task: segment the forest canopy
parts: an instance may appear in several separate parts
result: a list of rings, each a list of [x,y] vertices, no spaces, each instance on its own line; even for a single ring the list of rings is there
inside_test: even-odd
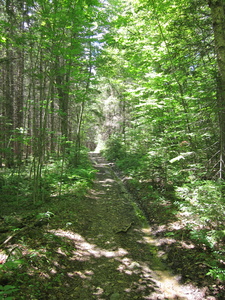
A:
[[[195,168],[204,178],[223,178],[224,168],[224,46],[224,1],[197,1],[193,0],[173,1],[72,1],[17,1],[9,0],[1,2],[1,52],[0,65],[2,74],[1,89],[1,165],[8,167],[19,165],[31,156],[41,164],[53,153],[63,153],[70,145],[78,154],[82,145],[94,149],[99,140],[105,141],[117,137],[121,140],[128,152],[141,148],[143,153],[161,148],[170,162],[179,161],[181,149],[185,149],[185,161],[195,164]]]

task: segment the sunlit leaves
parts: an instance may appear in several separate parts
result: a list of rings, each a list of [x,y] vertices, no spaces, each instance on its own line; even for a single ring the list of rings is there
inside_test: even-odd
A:
[[[120,72],[132,79],[131,88],[126,84],[126,91],[125,95],[129,101],[140,102],[136,107],[139,116],[141,106],[148,107],[148,104],[159,103],[163,103],[164,113],[169,112],[172,120],[177,119],[177,115],[174,115],[171,109],[175,109],[176,114],[186,115],[180,126],[184,127],[189,126],[188,131],[196,129],[194,125],[190,127],[188,119],[196,118],[196,123],[200,115],[196,113],[197,103],[204,107],[199,99],[207,100],[202,90],[208,89],[208,95],[212,94],[215,86],[215,82],[213,78],[208,77],[208,80],[212,85],[209,91],[209,84],[205,80],[206,62],[208,66],[207,72],[210,72],[212,52],[212,48],[206,46],[206,36],[207,32],[211,32],[207,6],[204,7],[196,6],[196,13],[189,14],[192,3],[185,1],[161,1],[148,1],[145,5],[142,1],[130,2],[127,6],[123,13],[117,19],[117,31],[115,39],[119,50],[117,60],[121,58],[122,67]],[[197,28],[192,21],[197,20]],[[151,111],[151,119],[155,119]],[[147,110],[142,112],[147,115]],[[204,30],[200,27],[204,25]]]

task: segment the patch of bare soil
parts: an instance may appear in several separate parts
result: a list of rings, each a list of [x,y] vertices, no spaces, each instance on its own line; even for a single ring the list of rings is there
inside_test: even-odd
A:
[[[13,257],[18,256],[18,266],[22,257],[23,262],[17,274],[9,268],[3,272],[0,278],[0,285],[20,287],[16,292],[12,290],[11,299],[34,299],[38,300],[57,299],[80,299],[84,300],[95,299],[124,300],[137,299],[184,299],[189,300],[218,299],[212,296],[206,286],[200,287],[194,282],[181,283],[183,271],[176,269],[175,276],[168,268],[165,257],[176,256],[177,252],[171,254],[159,244],[160,239],[152,237],[156,227],[150,227],[144,215],[124,186],[122,182],[113,171],[109,163],[98,155],[93,153],[91,158],[98,172],[92,188],[86,197],[77,198],[67,195],[60,199],[55,199],[54,207],[50,204],[44,208],[54,212],[54,217],[50,218],[48,225],[42,224],[32,227],[26,235],[17,236],[16,242],[12,239],[8,246],[8,253]],[[0,299],[7,299],[7,293],[1,293]],[[5,257],[2,253],[2,263]],[[173,257],[174,262],[177,257]]]

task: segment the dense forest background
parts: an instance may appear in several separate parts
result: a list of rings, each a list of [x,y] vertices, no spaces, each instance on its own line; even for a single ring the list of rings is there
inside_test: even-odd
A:
[[[1,0],[0,5],[1,12],[0,59],[1,76],[0,87],[0,186],[4,201],[9,198],[9,194],[19,202],[25,196],[35,203],[46,200],[53,194],[61,194],[72,186],[80,192],[94,176],[86,158],[88,151],[102,151],[109,160],[116,161],[118,167],[131,177],[134,185],[148,184],[149,192],[160,201],[160,195],[173,192],[177,198],[177,205],[182,213],[188,215],[186,226],[191,230],[192,238],[214,250],[214,263],[210,275],[224,279],[224,271],[221,267],[219,256],[225,254],[221,247],[225,238],[224,222],[225,92],[225,5],[223,0],[132,0],[128,1],[112,0],[106,1],[86,0]]]

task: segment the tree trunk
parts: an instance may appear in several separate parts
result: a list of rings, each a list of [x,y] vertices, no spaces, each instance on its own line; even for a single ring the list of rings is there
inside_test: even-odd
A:
[[[225,4],[224,0],[209,0],[209,6],[211,10],[211,14],[214,33],[215,46],[216,50],[218,69],[218,91],[217,95],[218,105],[219,116],[220,138],[220,142],[219,175],[220,179],[224,179],[224,172],[225,150]]]
[[[15,141],[14,146],[15,156],[18,164],[20,165],[22,161],[23,141],[24,132],[23,131],[23,97],[24,77],[24,58],[23,49],[19,49],[17,53],[18,57],[17,69],[16,84],[15,105],[15,126]]]
[[[59,101],[59,107],[60,111],[59,111],[61,122],[61,134],[63,138],[63,141],[66,141],[67,141],[68,137],[68,115],[69,95],[69,75],[67,74],[63,76],[58,74],[56,77],[57,88]],[[62,146],[61,149],[63,153],[65,147],[65,143],[63,142]],[[59,74],[60,73],[60,69],[58,69]]]
[[[4,146],[6,166],[8,167],[12,167],[14,162],[13,153],[12,137],[14,124],[13,116],[14,112],[13,108],[14,90],[13,66],[13,55],[12,46],[10,41],[10,37],[13,36],[13,23],[14,19],[13,6],[10,0],[6,0],[6,10],[9,24],[7,29],[6,50],[6,54],[5,77],[5,83],[3,92],[4,104],[5,124],[4,128],[5,134],[5,144]]]

